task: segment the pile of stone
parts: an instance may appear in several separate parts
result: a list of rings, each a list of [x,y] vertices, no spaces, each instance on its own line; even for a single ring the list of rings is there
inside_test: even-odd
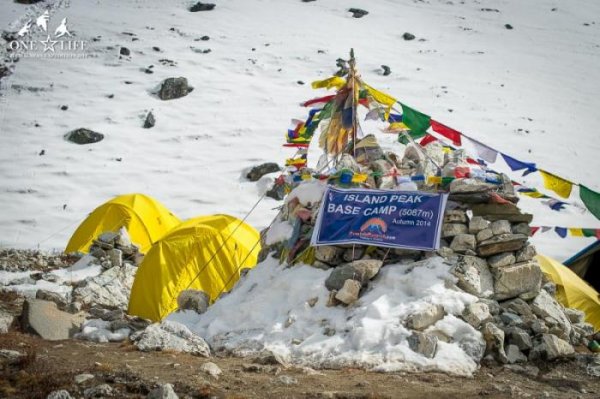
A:
[[[404,184],[414,175],[434,175],[440,170],[442,177],[454,177],[449,184],[442,186],[450,195],[443,223],[441,248],[434,252],[352,245],[310,247],[310,241],[319,205],[318,201],[302,203],[293,193],[287,197],[275,224],[288,223],[292,232],[289,239],[273,243],[269,239],[270,231],[264,231],[261,260],[270,255],[290,265],[300,262],[331,271],[325,283],[330,293],[328,306],[352,306],[374,281],[381,267],[391,264],[412,264],[417,268],[421,261],[433,256],[442,256],[455,280],[450,283],[454,288],[475,296],[479,299],[465,308],[462,319],[481,332],[486,342],[485,348],[475,346],[463,349],[474,359],[507,363],[518,363],[539,359],[553,359],[574,354],[574,345],[586,346],[594,333],[593,326],[585,322],[585,314],[579,310],[563,308],[555,299],[555,285],[546,280],[535,258],[536,251],[528,241],[532,216],[521,212],[516,204],[518,200],[509,178],[469,164],[461,149],[446,155],[439,144],[433,143],[421,150],[409,145],[402,158],[393,153],[384,153],[371,139],[368,148],[357,154],[357,159],[345,153],[337,165],[337,171],[349,170],[355,173],[369,173],[369,177],[362,187],[384,189],[411,189]],[[432,326],[446,315],[443,306],[432,305],[426,309],[411,315],[405,321],[405,326],[413,331],[408,341],[412,350],[430,358],[435,356],[437,341],[452,342],[453,338],[440,331],[435,331]],[[425,179],[412,189],[436,192],[441,187],[429,185]],[[308,169],[300,173],[314,173]]]
[[[116,266],[121,267],[125,263],[129,263],[136,266],[140,264],[143,257],[136,245],[132,243],[125,229],[121,228],[118,233],[112,232],[105,232],[99,235],[93,242],[89,250],[90,255],[100,260],[102,266],[105,269]]]
[[[60,253],[46,253],[36,250],[1,249],[0,250],[0,271],[14,272],[34,270],[43,272],[52,269],[60,268],[69,264],[69,260],[67,255]]]

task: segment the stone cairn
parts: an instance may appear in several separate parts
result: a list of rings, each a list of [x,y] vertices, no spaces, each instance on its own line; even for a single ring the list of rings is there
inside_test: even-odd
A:
[[[441,186],[450,195],[443,222],[441,248],[433,252],[354,245],[310,247],[310,240],[320,203],[302,203],[296,198],[287,198],[276,222],[288,221],[294,228],[294,233],[289,240],[270,245],[266,243],[267,231],[263,231],[263,249],[259,260],[265,259],[269,254],[290,265],[300,262],[331,271],[324,284],[330,292],[328,306],[348,306],[356,302],[383,265],[418,262],[434,256],[442,256],[456,279],[455,288],[476,296],[480,300],[467,306],[462,315],[464,320],[482,333],[487,346],[474,356],[479,360],[504,363],[520,363],[540,359],[549,360],[574,354],[573,345],[586,346],[594,331],[593,325],[584,322],[585,314],[579,310],[563,308],[554,298],[556,286],[546,280],[535,258],[535,248],[529,243],[531,215],[522,213],[516,205],[518,201],[509,177],[470,165],[462,149],[446,154],[441,145],[434,142],[421,149],[409,144],[402,158],[391,152],[385,153],[375,142],[373,136],[366,136],[372,144],[359,149],[358,143],[355,155],[343,154],[337,164],[337,171],[349,170],[355,173],[368,173],[369,177],[362,187],[382,189],[398,188],[398,181],[414,175],[435,175],[438,170],[450,183]],[[432,305],[425,310],[407,317],[406,326],[414,331],[409,340],[410,348],[428,357],[434,357],[438,340],[452,340],[444,334],[423,333],[425,329],[445,316],[443,306]],[[425,180],[417,185],[420,191],[440,191],[440,186],[430,185]],[[455,178],[455,172],[469,170],[468,178]],[[301,170],[300,174],[315,173],[310,170]],[[300,183],[291,183],[291,188]]]

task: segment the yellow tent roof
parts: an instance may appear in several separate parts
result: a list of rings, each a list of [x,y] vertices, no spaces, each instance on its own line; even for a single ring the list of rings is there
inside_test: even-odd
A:
[[[260,235],[258,231],[237,218],[226,215],[214,215],[195,218],[181,224],[152,246],[139,267],[133,284],[127,313],[156,321],[159,321],[177,308],[177,298],[180,292],[186,289],[203,290],[210,298],[213,303],[221,293],[229,291],[238,280],[242,269],[255,267],[260,249]]]
[[[600,297],[597,291],[583,280],[567,267],[553,259],[543,255],[537,255],[536,257],[544,274],[548,276],[557,286],[557,299],[563,306],[583,310],[586,314],[586,321],[594,326],[596,330],[600,330]]]
[[[82,222],[74,233],[66,247],[65,252],[80,252],[87,253],[94,239],[104,232],[117,232],[121,227],[125,227],[129,234],[132,242],[140,246],[140,250],[143,254],[148,251],[151,245],[173,228],[182,222],[170,212],[164,205],[152,198],[143,194],[128,194],[116,197],[98,207]]]

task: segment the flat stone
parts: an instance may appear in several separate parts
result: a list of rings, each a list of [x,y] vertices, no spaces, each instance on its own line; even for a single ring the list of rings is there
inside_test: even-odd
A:
[[[54,302],[35,299],[26,299],[23,306],[22,323],[24,329],[36,333],[46,340],[62,340],[71,338],[80,331],[82,325],[85,320],[84,314],[79,314],[75,315],[59,310]]]
[[[139,331],[131,335],[130,338],[138,349],[142,351],[169,351],[190,353],[197,356],[210,357],[210,350],[208,344],[199,336],[193,333],[184,325],[176,322],[168,321],[164,321],[150,325],[144,330]]]
[[[506,352],[507,360],[509,364],[519,363],[523,363],[527,362],[527,358],[516,345],[508,345],[506,348]]]
[[[465,194],[487,192],[493,187],[491,184],[485,183],[479,180],[467,178],[461,178],[455,179],[450,183],[450,194]]]
[[[255,166],[246,174],[246,178],[251,181],[258,181],[262,177],[267,174],[274,173],[282,171],[280,167],[277,163],[272,162],[268,162]]]
[[[54,302],[60,310],[65,310],[68,304],[68,302],[66,298],[56,292],[39,289],[36,293],[35,298],[41,300]]]
[[[472,326],[477,329],[485,322],[491,320],[492,316],[486,303],[479,302],[468,304],[462,314],[463,319]]]
[[[527,262],[514,264],[506,267],[495,269],[494,274],[494,299],[498,300],[502,300],[514,298],[524,293],[533,292],[540,292],[542,277],[542,272],[537,262]]]
[[[454,251],[460,253],[464,253],[467,251],[474,251],[476,247],[476,240],[474,235],[466,234],[457,234],[453,239],[449,247]]]
[[[351,279],[358,281],[363,285],[377,275],[383,263],[381,260],[371,259],[363,259],[339,266],[334,269],[326,280],[325,284],[328,290],[339,290],[343,287],[346,280]]]
[[[520,250],[515,253],[516,258],[516,262],[525,262],[531,260],[535,257],[537,253],[534,246],[529,244]]]
[[[209,11],[213,10],[216,6],[215,4],[211,3],[207,3],[197,2],[196,4],[192,5],[189,9],[190,12],[194,12]]]
[[[485,229],[490,228],[489,227],[491,223],[487,220],[480,216],[473,216],[469,222],[469,226],[468,231],[471,234],[476,234],[481,231]]]
[[[492,228],[486,228],[482,230],[481,230],[476,234],[476,238],[477,242],[481,242],[489,239],[493,237],[493,233],[491,229]]]
[[[534,216],[530,214],[523,214],[517,206],[511,203],[505,204],[473,204],[471,208],[474,216],[481,216],[490,221],[502,220],[506,220],[512,223],[517,223],[521,222],[530,224]]]
[[[491,223],[490,227],[494,236],[496,236],[504,234],[512,234],[512,231],[510,222],[506,220],[496,220]]]
[[[561,305],[549,294],[546,291],[542,290],[532,302],[531,307],[534,313],[539,317],[545,320],[549,318],[557,324],[563,332],[559,337],[563,339],[569,339],[571,328],[571,323],[570,321],[563,311]]]
[[[527,236],[519,234],[501,234],[503,235],[495,236],[490,239],[480,242],[477,247],[477,253],[481,256],[486,257],[503,252],[515,251],[521,249],[527,241]]]
[[[471,294],[481,298],[488,298],[492,296],[494,292],[494,282],[492,274],[489,269],[487,262],[483,259],[473,256],[460,256],[455,266],[451,269],[451,273],[458,279],[457,286],[463,290]]]
[[[455,210],[446,210],[444,217],[443,223],[460,223],[464,224],[468,221],[467,220],[466,212],[462,210],[458,209],[453,209]]]
[[[437,348],[438,339],[437,336],[424,333],[416,331],[414,331],[413,334],[408,337],[408,343],[411,350],[424,356],[428,358],[434,358]]]
[[[178,399],[178,395],[175,392],[172,384],[167,383],[165,384],[159,384],[159,386],[148,393],[146,399]]]
[[[421,310],[410,315],[407,319],[407,326],[412,329],[418,330],[422,330],[426,328],[440,320],[445,316],[444,308],[440,305],[428,304],[425,308]]]
[[[82,373],[84,374],[79,374],[74,377],[74,380],[76,384],[81,384],[87,381],[95,378],[94,375],[87,373]]]
[[[515,263],[516,259],[512,252],[503,252],[505,253],[496,254],[486,259],[491,268],[496,268],[503,267],[511,265]]]
[[[466,234],[468,230],[467,226],[465,224],[455,223],[445,223],[442,227],[442,238],[448,238],[456,236],[460,234]]]
[[[357,301],[361,287],[361,283],[355,280],[349,279],[344,282],[343,287],[336,293],[335,298],[339,301],[348,305],[349,305]]]

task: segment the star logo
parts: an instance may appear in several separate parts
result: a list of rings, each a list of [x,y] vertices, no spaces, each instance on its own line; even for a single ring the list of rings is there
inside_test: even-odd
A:
[[[44,50],[43,48],[44,53],[48,51],[56,52],[55,51],[54,46],[59,42],[55,40],[51,40],[50,35],[48,35],[46,40],[42,41],[40,41],[44,46]]]

